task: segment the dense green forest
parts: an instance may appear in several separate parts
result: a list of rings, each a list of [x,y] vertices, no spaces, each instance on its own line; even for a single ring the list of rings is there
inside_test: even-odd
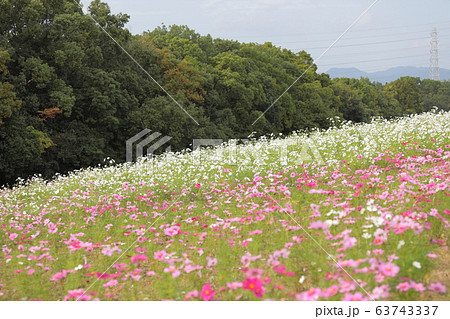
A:
[[[314,61],[306,51],[296,53],[268,44],[245,43],[203,36],[185,26],[162,26],[141,35],[133,35],[125,27],[130,16],[123,14],[112,14],[108,5],[97,0],[91,3],[89,10],[93,18],[120,43],[153,78],[197,121],[198,125],[147,75],[130,58],[100,27],[71,0],[0,0],[0,185],[14,183],[17,177],[26,178],[34,174],[42,174],[45,178],[79,168],[97,165],[109,157],[120,163],[125,160],[125,141],[146,127],[172,137],[170,143],[173,151],[189,147],[193,138],[244,138],[253,132],[258,136],[271,133],[288,133],[294,130],[329,127],[329,119],[336,116],[356,122],[367,122],[374,116],[393,117],[430,110],[434,106],[450,111],[450,83],[405,77],[387,84],[371,83],[369,79],[332,79],[326,74],[318,74],[315,64],[255,125],[251,125]]]

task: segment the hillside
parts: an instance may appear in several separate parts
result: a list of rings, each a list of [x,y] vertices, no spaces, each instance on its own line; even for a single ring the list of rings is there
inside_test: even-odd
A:
[[[382,83],[386,83],[394,81],[400,78],[405,76],[418,77],[422,79],[429,79],[429,69],[425,67],[399,66],[401,67],[390,68],[386,70],[368,73],[360,70],[356,68],[331,68],[326,72],[333,78],[339,78],[344,77],[357,78],[366,77],[373,81]],[[440,77],[441,81],[450,81],[450,70],[442,68],[440,70]]]
[[[0,192],[0,239],[3,244],[0,260],[0,300],[318,300],[408,300],[448,298],[449,279],[441,274],[449,251],[441,252],[448,244],[450,180],[450,112],[420,114],[392,121],[378,120],[370,124],[335,123],[337,127],[308,133],[297,133],[285,138],[253,140],[246,144],[228,144],[212,149],[171,153],[138,162],[78,171],[48,182],[36,178],[31,182]]]

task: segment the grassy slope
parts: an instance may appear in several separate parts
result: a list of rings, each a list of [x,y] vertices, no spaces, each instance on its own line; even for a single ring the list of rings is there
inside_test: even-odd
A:
[[[0,196],[0,234],[4,255],[0,259],[0,300],[41,299],[62,300],[70,290],[90,288],[102,300],[184,299],[187,292],[201,289],[206,283],[210,283],[217,299],[303,299],[302,292],[318,287],[323,290],[336,284],[342,292],[324,299],[340,300],[348,293],[366,295],[360,287],[352,287],[352,281],[316,244],[321,246],[343,265],[345,260],[356,261],[357,266],[342,267],[370,293],[384,284],[390,287],[389,299],[448,298],[448,294],[420,293],[412,289],[401,293],[394,288],[401,282],[429,283],[444,280],[434,277],[441,261],[449,258],[446,250],[448,234],[445,222],[430,214],[434,208],[444,220],[449,218],[444,209],[449,209],[449,159],[450,113],[421,115],[392,122],[380,121],[364,125],[350,125],[310,134],[297,134],[285,139],[251,141],[246,145],[225,145],[216,149],[192,153],[169,154],[161,158],[135,164],[85,170],[46,183],[37,179],[11,190],[4,190]],[[262,297],[248,290],[221,288],[232,282],[241,282],[260,273],[265,289]],[[398,258],[393,262],[401,269],[395,276],[377,280],[381,267],[394,253]],[[303,231],[314,221],[336,220],[328,232],[318,229],[308,229],[315,242]],[[403,214],[411,214],[403,223],[396,234],[392,220]],[[387,237],[380,245],[374,243],[376,228],[386,231]],[[107,256],[102,253],[107,245],[119,247],[123,252]],[[153,258],[154,252],[165,250],[171,257],[161,261]],[[95,281],[120,255],[124,254],[107,273],[111,277]],[[164,234],[165,229],[178,225],[181,231],[173,237]],[[342,240],[350,241],[356,239],[356,246],[342,250]],[[131,262],[131,255],[144,254],[148,260]],[[170,264],[182,274],[175,278],[168,271]],[[52,277],[64,270],[75,271],[59,278]],[[248,262],[244,256],[248,253],[261,258]],[[101,287],[112,279],[119,283],[111,287]],[[433,259],[425,255],[438,251],[439,258]],[[438,191],[432,183],[447,187]],[[285,269],[273,268],[278,261]],[[420,261],[420,270],[411,265]],[[245,268],[258,269],[246,274]],[[318,205],[319,215],[311,204]]]

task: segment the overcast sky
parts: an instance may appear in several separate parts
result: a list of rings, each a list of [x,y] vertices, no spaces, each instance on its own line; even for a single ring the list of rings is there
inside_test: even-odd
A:
[[[113,13],[123,12],[132,16],[127,27],[135,35],[163,24],[186,25],[203,35],[210,34],[215,37],[260,43],[268,42],[296,51],[305,50],[314,57],[321,73],[333,67],[355,67],[368,72],[383,70],[397,66],[429,66],[430,34],[433,27],[437,27],[439,36],[440,67],[450,69],[450,0],[380,0],[346,33],[344,37],[317,62],[317,58],[355,21],[357,17],[371,5],[373,0],[161,0],[156,1],[140,0],[102,0],[109,4]],[[81,1],[87,6],[90,0]]]

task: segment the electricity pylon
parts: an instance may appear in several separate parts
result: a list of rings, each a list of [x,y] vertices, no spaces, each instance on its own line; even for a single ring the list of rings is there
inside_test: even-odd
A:
[[[438,42],[439,44],[438,37],[438,33],[436,28],[433,28],[431,35],[431,40],[430,45],[431,43],[430,58],[430,79],[439,81],[440,79],[439,66],[439,61]]]

